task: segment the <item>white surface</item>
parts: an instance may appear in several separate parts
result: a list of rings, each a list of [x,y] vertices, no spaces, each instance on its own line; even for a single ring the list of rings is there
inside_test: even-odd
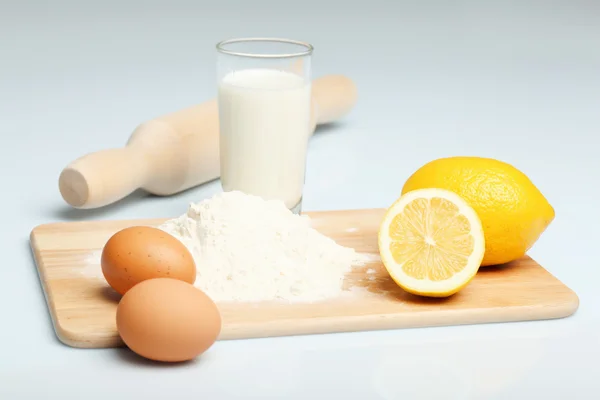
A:
[[[307,78],[294,73],[266,68],[252,68],[232,71],[218,83],[219,125],[220,133],[221,181],[224,191],[238,190],[267,199],[275,199],[283,201],[288,209],[295,209],[301,202],[305,179],[308,139],[311,109],[311,85]]]
[[[312,2],[252,1],[238,7],[230,1],[194,2],[80,2],[3,2],[0,6],[0,162],[3,175],[0,352],[0,398],[139,399],[269,399],[432,399],[442,393],[449,399],[597,399],[600,386],[596,361],[600,358],[598,241],[600,162],[597,157],[600,116],[600,3],[592,1],[402,2],[381,1],[351,2]],[[314,74],[346,73],[357,81],[360,103],[343,124],[318,134],[310,143],[304,210],[386,207],[396,198],[406,177],[423,163],[439,156],[466,154],[496,157],[515,164],[529,175],[556,207],[557,218],[530,254],[579,294],[582,303],[575,317],[552,321],[281,338],[218,343],[197,362],[174,367],[144,363],[125,350],[84,350],[68,348],[56,341],[28,245],[28,233],[37,224],[64,220],[170,217],[184,213],[188,202],[201,200],[220,190],[218,181],[170,198],[133,197],[113,207],[89,212],[68,209],[60,198],[56,182],[63,165],[86,152],[123,144],[135,126],[147,119],[215,96],[215,43],[234,36],[283,36],[314,43]]]

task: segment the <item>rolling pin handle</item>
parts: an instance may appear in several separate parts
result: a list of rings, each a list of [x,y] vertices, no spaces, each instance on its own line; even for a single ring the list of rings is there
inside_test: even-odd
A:
[[[316,116],[316,124],[318,125],[332,122],[341,118],[350,112],[353,108],[357,100],[357,90],[353,81],[348,77],[341,75],[328,75],[313,80],[312,85],[312,98]]]
[[[88,154],[76,160],[65,168],[61,173],[59,179],[59,190],[64,200],[73,207],[81,209],[97,208],[107,205],[123,198],[142,186],[146,179],[145,160],[134,153],[132,148],[126,147],[117,149],[110,149]]]

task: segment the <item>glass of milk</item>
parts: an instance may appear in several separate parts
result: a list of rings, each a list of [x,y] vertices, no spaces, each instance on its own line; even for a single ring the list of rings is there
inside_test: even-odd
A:
[[[310,65],[313,48],[310,44],[286,39],[260,38],[229,39],[217,44],[218,64],[218,105],[220,132],[220,172],[223,191],[238,191],[259,196],[267,200],[277,199],[285,203],[287,208],[299,214],[301,210],[306,165],[307,151],[311,122],[311,70]]]

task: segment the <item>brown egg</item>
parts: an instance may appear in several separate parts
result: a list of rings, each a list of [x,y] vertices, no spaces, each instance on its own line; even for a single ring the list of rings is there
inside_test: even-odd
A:
[[[122,295],[139,282],[149,279],[163,277],[178,279],[193,284],[196,278],[196,267],[193,257],[185,245],[173,236],[157,228],[145,226],[134,226],[122,230],[113,235],[104,246],[101,258],[101,264],[103,275],[110,286],[116,291]]]
[[[157,361],[170,362],[177,362],[191,360],[206,351],[215,342],[221,331],[221,316],[215,303],[203,292],[192,285],[182,281],[168,278],[158,278],[144,281],[135,286],[123,296],[117,308],[116,320],[118,332],[126,345],[140,356]]]

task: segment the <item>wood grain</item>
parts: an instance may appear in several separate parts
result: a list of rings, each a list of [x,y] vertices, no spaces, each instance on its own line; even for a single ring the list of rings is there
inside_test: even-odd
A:
[[[377,231],[384,209],[309,212],[314,227],[340,244],[373,255],[373,262],[356,268],[346,275],[344,296],[321,303],[307,304],[260,303],[252,304],[218,303],[224,324],[219,340],[246,338],[452,325],[549,319],[569,316],[577,310],[579,302],[577,295],[529,257],[524,258],[505,265],[482,268],[472,282],[458,294],[446,299],[431,299],[414,296],[402,291],[389,277],[378,257]],[[64,343],[72,347],[87,348],[119,347],[123,345],[116,330],[115,313],[120,296],[107,285],[100,272],[99,257],[102,248],[111,235],[123,228],[134,225],[156,226],[165,219],[77,222],[47,224],[36,227],[32,232],[30,239],[42,285],[57,336]]]

